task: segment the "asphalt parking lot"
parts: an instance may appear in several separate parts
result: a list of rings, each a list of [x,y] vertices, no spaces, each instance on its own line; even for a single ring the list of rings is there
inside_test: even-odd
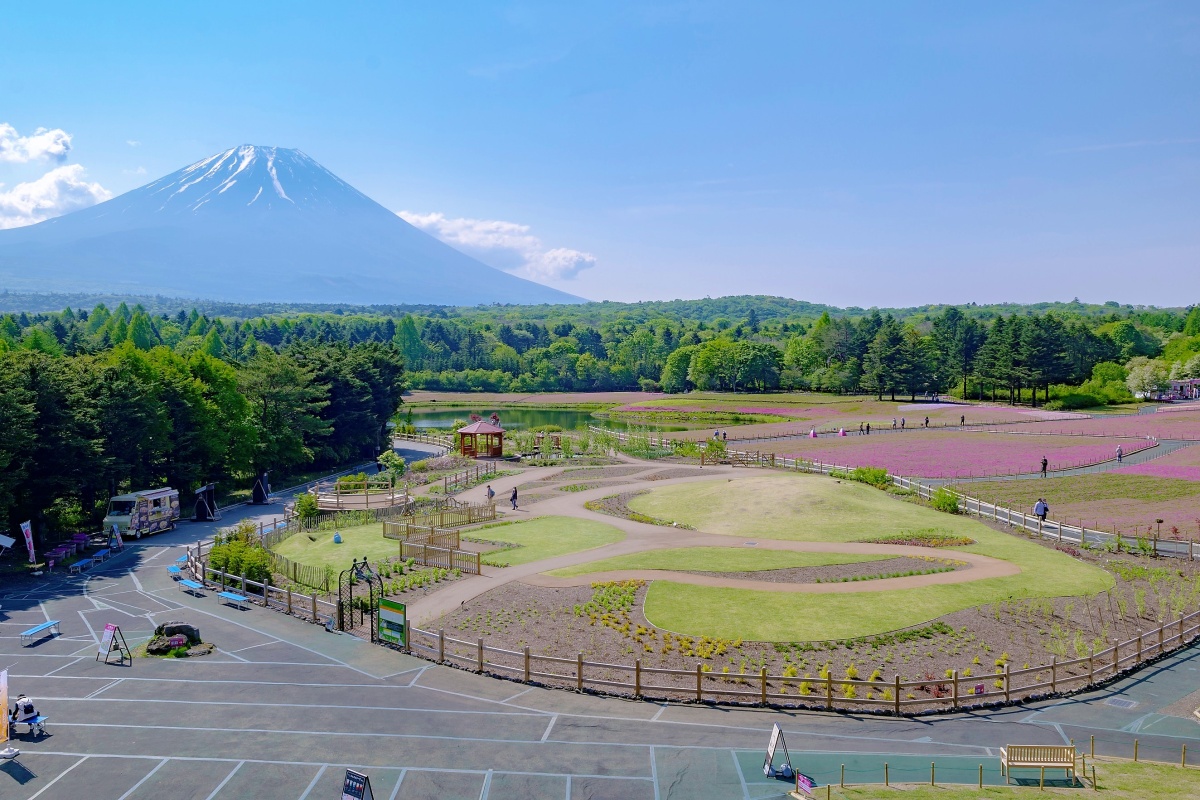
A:
[[[848,779],[874,780],[883,761],[927,764],[942,757],[947,768],[974,773],[976,762],[993,771],[998,748],[1010,743],[1087,743],[1095,735],[1097,753],[1127,756],[1136,737],[1143,757],[1177,762],[1182,744],[1200,740],[1200,726],[1189,711],[1200,703],[1200,650],[1192,647],[1103,691],[1024,707],[912,719],[642,702],[533,687],[439,666],[255,606],[242,610],[218,604],[214,591],[198,598],[182,593],[164,569],[204,530],[184,524],[179,531],[144,540],[85,576],[55,576],[33,591],[0,593],[0,668],[9,668],[11,693],[26,692],[49,718],[45,737],[14,736],[20,757],[0,764],[0,797],[10,800],[65,798],[336,798],[347,767],[369,774],[376,798],[783,798],[787,785],[764,777],[759,769],[772,724],[781,725],[796,765],[825,782],[836,763],[850,763]],[[104,664],[94,658],[105,623],[117,623],[132,646],[146,639],[157,624],[173,620],[192,622],[217,649],[212,655],[189,659],[138,659],[131,665]],[[61,620],[62,635],[22,647],[19,632],[49,619]]]

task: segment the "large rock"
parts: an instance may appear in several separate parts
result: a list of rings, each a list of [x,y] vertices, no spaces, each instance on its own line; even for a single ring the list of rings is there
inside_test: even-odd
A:
[[[172,648],[168,638],[160,635],[156,635],[146,644],[146,651],[148,655],[161,656],[168,654]]]
[[[198,644],[202,641],[198,627],[182,622],[168,622],[157,627],[155,631],[155,637],[167,637],[178,634],[187,637],[190,644]]]

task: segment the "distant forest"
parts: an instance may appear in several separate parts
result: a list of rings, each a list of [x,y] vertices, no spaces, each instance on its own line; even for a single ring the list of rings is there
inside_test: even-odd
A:
[[[1070,408],[1122,402],[1168,390],[1170,379],[1200,376],[1200,308],[1156,309],[1109,304],[975,305],[883,310],[840,309],[774,297],[747,296],[685,301],[538,306],[329,308],[324,310],[179,302],[161,298],[69,305],[60,311],[14,311],[0,314],[0,514],[11,522],[32,517],[54,525],[82,525],[95,518],[108,492],[170,484],[184,491],[210,481],[245,477],[257,469],[291,470],[332,465],[378,453],[404,388],[480,391],[720,390],[739,391],[804,390],[900,397],[944,393]],[[0,300],[10,306],[42,296],[2,294]]]

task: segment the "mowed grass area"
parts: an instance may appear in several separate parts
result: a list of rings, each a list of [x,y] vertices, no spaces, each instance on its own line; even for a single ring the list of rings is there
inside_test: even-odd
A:
[[[399,541],[384,539],[382,522],[341,529],[342,544],[333,543],[334,531],[318,531],[295,534],[273,548],[275,552],[295,562],[318,567],[328,566],[338,571],[349,568],[353,560],[365,557],[372,562],[399,557]]]
[[[659,627],[684,634],[768,641],[801,641],[852,638],[917,625],[960,610],[1010,598],[1072,596],[1097,593],[1113,586],[1113,578],[1102,570],[1022,538],[993,530],[978,522],[909,503],[862,484],[840,483],[822,476],[787,475],[662,487],[629,503],[636,510],[679,520],[706,532],[806,541],[853,541],[910,531],[936,529],[972,538],[977,544],[947,549],[974,552],[1018,564],[1020,575],[964,583],[877,592],[792,594],[698,586],[655,580],[647,592],[644,609],[648,620]],[[705,613],[705,609],[720,609],[721,613]]]
[[[1156,800],[1192,800],[1200,796],[1200,770],[1145,762],[1126,762],[1090,759],[1086,788],[1048,788],[1040,791],[1037,786],[986,787],[898,785],[887,788],[881,786],[833,788],[829,796],[846,800],[875,800],[895,797],[899,800],[978,800],[984,798],[1004,798],[1008,800],[1051,797],[1093,797],[1117,800],[1141,800],[1152,797]],[[1026,780],[1037,777],[1036,770],[1019,770],[1015,774]],[[1093,791],[1091,784],[1091,764],[1095,764],[1099,791]],[[1047,779],[1061,777],[1061,770],[1047,770]],[[824,797],[824,788],[820,788],[815,797]]]
[[[624,555],[551,571],[550,575],[565,577],[614,570],[643,569],[724,572],[748,572],[801,567],[809,567],[857,563],[890,559],[894,556],[827,553],[811,553],[753,549],[749,548],[696,547],[692,548],[674,548]]]
[[[1144,534],[1150,526],[1157,528],[1156,519],[1163,519],[1162,536],[1171,536],[1171,526],[1177,527],[1184,538],[1197,538],[1200,534],[1200,481],[1128,473],[1121,471],[1040,480],[968,482],[955,486],[960,493],[1029,513],[1038,498],[1045,498],[1051,508],[1051,518],[1075,525],[1082,522],[1089,528],[1112,532],[1115,526],[1122,534],[1132,535],[1136,527]]]
[[[525,564],[567,554],[596,548],[621,541],[625,538],[624,532],[612,526],[596,521],[555,516],[547,516],[525,521],[510,523],[464,531],[464,537],[508,544],[513,548],[489,552],[484,557],[514,565]]]

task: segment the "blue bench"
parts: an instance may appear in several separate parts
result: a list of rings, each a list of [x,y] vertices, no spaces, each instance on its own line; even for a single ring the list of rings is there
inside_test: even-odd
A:
[[[25,631],[20,634],[22,645],[26,646],[31,643],[35,637],[42,638],[38,635],[48,631],[52,637],[60,635],[60,621],[51,620],[31,628]]]
[[[97,551],[92,555],[92,559],[97,563],[100,563],[110,557],[110,550],[106,548]]]
[[[183,575],[183,571],[180,567],[173,565],[167,566],[167,570],[170,576],[176,580],[181,579]]]
[[[16,721],[12,722],[14,733],[17,725],[23,724],[28,725],[28,733],[32,734],[45,735],[46,733],[44,726],[49,717],[39,714],[27,720]]]
[[[205,587],[200,583],[196,581],[188,579],[182,579],[177,582],[181,585],[181,590],[197,596],[200,591],[204,590]]]
[[[85,570],[90,568],[95,562],[93,558],[82,558],[68,566],[69,573],[80,573]]]
[[[248,603],[248,599],[245,597],[229,591],[223,591],[218,593],[218,597],[224,602],[235,605],[242,611],[244,605]]]
[[[187,563],[189,557],[185,554],[180,556],[175,560],[177,564],[182,564]]]

